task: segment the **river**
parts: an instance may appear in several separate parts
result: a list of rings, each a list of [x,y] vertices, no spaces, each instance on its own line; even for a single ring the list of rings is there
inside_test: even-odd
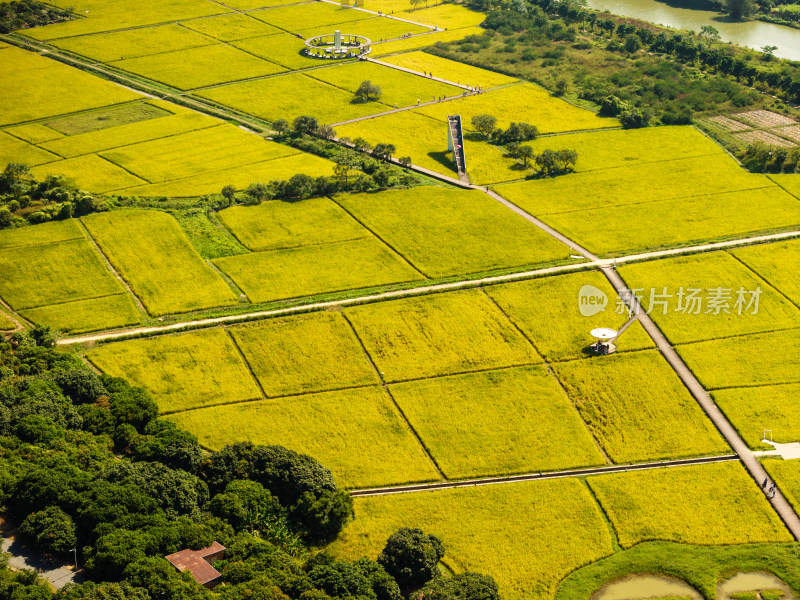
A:
[[[774,54],[783,58],[800,61],[800,30],[755,20],[734,22],[716,12],[675,7],[655,0],[588,0],[588,7],[599,10],[607,10],[613,14],[629,17],[681,29],[699,31],[702,25],[711,25],[719,31],[722,40],[732,42],[759,50],[765,45],[773,45],[778,47]]]

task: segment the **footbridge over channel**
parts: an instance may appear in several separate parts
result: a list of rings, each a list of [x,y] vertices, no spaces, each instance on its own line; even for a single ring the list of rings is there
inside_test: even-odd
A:
[[[454,163],[456,167],[460,181],[469,184],[470,182],[466,172],[466,168],[464,146],[463,133],[461,119],[460,115],[450,115],[448,118],[448,150],[452,151]]]

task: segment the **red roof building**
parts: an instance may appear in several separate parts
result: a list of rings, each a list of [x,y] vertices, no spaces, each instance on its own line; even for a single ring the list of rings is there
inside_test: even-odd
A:
[[[192,550],[188,549],[169,555],[165,557],[179,572],[190,571],[195,580],[201,585],[210,589],[216,586],[220,579],[221,575],[213,566],[216,561],[223,558],[225,547],[215,541],[211,546],[200,550]]]

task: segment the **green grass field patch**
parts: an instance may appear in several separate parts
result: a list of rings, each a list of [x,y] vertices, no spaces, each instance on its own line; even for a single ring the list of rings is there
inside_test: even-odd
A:
[[[769,178],[799,199],[800,199],[800,178],[792,174],[774,174],[769,176]]]
[[[527,122],[537,127],[540,133],[551,133],[620,126],[617,120],[600,116],[587,110],[578,108],[560,99],[554,97],[541,87],[527,83],[490,91],[450,102],[426,106],[415,110],[443,121],[451,114],[460,114],[465,129],[472,130],[471,119],[474,115],[489,114],[497,117],[497,126],[506,129],[511,122]]]
[[[555,261],[566,257],[569,251],[565,246],[479,191],[466,191],[437,187],[420,187],[411,189],[362,194],[343,194],[335,197],[338,202],[427,276],[438,277]]]
[[[249,13],[251,16],[282,29],[295,33],[301,30],[329,25],[349,23],[364,18],[367,13],[324,2],[311,2],[304,4],[298,4],[276,7]],[[343,26],[336,29],[342,29]]]
[[[224,44],[218,44],[113,62],[111,66],[169,85],[182,90],[186,90],[269,75],[285,71],[283,67]]]
[[[17,138],[32,144],[37,144],[60,138],[62,134],[40,123],[31,123],[7,128],[6,127],[5,132]]]
[[[453,86],[385,66],[365,61],[360,61],[349,64],[311,71],[308,75],[354,94],[363,81],[368,80],[380,87],[382,91],[381,102],[392,107],[403,107],[417,104],[420,100],[424,102],[444,97],[456,96],[462,93],[461,88]]]
[[[60,157],[10,135],[0,130],[0,169],[3,169],[9,163],[21,163],[32,166],[59,160]]]
[[[758,189],[622,206],[617,206],[541,216],[542,220],[596,254],[621,254],[738,236],[791,227],[800,222],[800,202],[777,186]]]
[[[211,259],[247,253],[247,249],[239,243],[227,229],[219,222],[216,212],[200,208],[192,208],[184,210],[176,210],[170,211],[202,258]]]
[[[655,349],[556,364],[552,366],[590,429],[609,457],[616,463],[634,462],[725,453],[730,451],[720,435],[700,407],[662,356]]]
[[[607,475],[588,478],[588,482],[615,528],[622,548],[629,548],[642,541],[659,540],[708,545],[721,545],[766,542],[785,542],[793,539],[756,484],[738,461]]]
[[[123,147],[155,139],[164,138],[199,129],[217,126],[221,123],[213,118],[193,111],[183,110],[176,114],[148,120],[70,136],[43,143],[41,147],[57,153],[67,158]]]
[[[371,56],[376,57],[384,56],[399,52],[423,49],[433,45],[439,42],[449,42],[463,39],[471,35],[482,35],[485,31],[483,28],[475,26],[436,32],[428,34],[422,34],[408,38],[375,44],[373,43]]]
[[[789,461],[774,459],[766,459],[762,461],[764,467],[776,483],[783,494],[795,509],[795,511],[800,510],[800,462],[795,460]]]
[[[0,296],[15,310],[44,306],[76,300],[106,296],[124,292],[123,287],[110,273],[88,240],[78,239],[56,243],[23,246],[0,251]]]
[[[182,22],[182,26],[224,42],[230,42],[250,38],[280,33],[282,30],[244,14],[238,13],[233,13],[210,18],[190,20]]]
[[[110,329],[138,324],[141,319],[140,315],[131,297],[126,293],[80,300],[25,310],[21,311],[21,315],[35,323],[49,325],[53,330],[71,334]]]
[[[242,189],[255,182],[266,182],[274,180],[286,180],[299,172],[313,177],[333,175],[334,163],[326,159],[306,153],[300,153],[294,155],[246,165],[239,167],[227,168],[183,179],[125,189],[126,194],[142,196],[153,196],[192,197],[219,193],[224,186],[229,185]]]
[[[557,136],[541,137],[535,141],[526,143],[538,154],[547,149],[553,150],[572,149],[578,153],[578,160],[575,167],[575,171],[589,171],[601,169],[659,162],[682,158],[716,155],[723,155],[723,150],[712,140],[691,126],[663,126],[649,128],[586,132]]]
[[[149,102],[135,102],[99,110],[91,111],[54,119],[47,122],[47,126],[67,136],[82,134],[171,115],[173,111],[169,111]]]
[[[796,400],[800,388],[800,384],[789,384],[721,389],[712,392],[712,397],[750,447],[757,450],[773,450],[772,446],[761,443],[765,430],[771,431],[773,441],[780,443],[792,443],[800,439],[800,409]]]
[[[171,417],[179,426],[197,435],[202,445],[216,450],[238,441],[251,441],[258,444],[279,444],[295,451],[313,456],[332,471],[338,483],[345,487],[367,487],[437,480],[439,476],[416,439],[384,391],[378,387],[367,387],[190,411]]]
[[[81,0],[78,6],[71,0],[54,0],[53,4],[64,8],[68,8],[88,17],[24,31],[26,36],[40,40],[50,40],[81,35],[146,26],[231,12],[227,7],[209,0],[142,0],[134,4],[126,0]]]
[[[74,182],[81,189],[96,193],[102,193],[143,184],[147,182],[144,179],[137,177],[118,165],[100,156],[92,154],[52,162],[32,168],[31,173],[39,180],[43,179],[48,175],[63,175]]]
[[[301,53],[306,48],[304,40],[288,33],[280,33],[245,39],[232,42],[232,45],[242,50],[291,70],[309,67],[318,67],[324,64],[321,60],[310,58]]]
[[[646,164],[637,164],[533,181],[495,186],[495,191],[535,215],[541,215],[570,212],[586,209],[606,209],[618,206],[621,213],[625,211],[624,206],[654,201],[707,195],[710,190],[716,193],[771,187],[770,180],[763,175],[746,172],[728,156],[721,154]]]
[[[385,17],[378,16],[350,22],[336,27],[340,29],[343,35],[352,34],[363,36],[374,42],[399,38],[409,33],[416,34],[430,31],[430,27],[417,25]],[[331,26],[322,26],[303,30],[299,32],[305,39],[319,35],[332,34]],[[363,17],[370,17],[368,13],[363,13]]]
[[[422,276],[379,240],[368,238],[357,240],[255,253],[218,259],[213,262],[239,286],[252,302],[259,303],[282,299],[296,298],[318,294],[379,286],[395,283],[422,280]]]
[[[650,297],[652,293],[663,296],[665,287],[670,298],[657,298],[667,302],[666,311],[664,306],[654,305],[650,314],[671,342],[677,344],[796,327],[800,311],[767,283],[726,252],[711,253],[626,265],[618,269],[630,289],[638,289],[637,295],[643,296],[645,309],[650,308]],[[743,301],[741,315],[735,305],[741,288]],[[748,304],[756,296],[759,289],[757,313],[755,303],[748,308]],[[713,298],[719,299],[719,315],[714,304]],[[727,303],[730,314],[723,312]],[[687,300],[691,294],[697,300]],[[679,298],[682,287],[684,296]]]
[[[273,319],[237,327],[230,330],[268,397],[303,394],[380,383],[377,376],[357,338],[347,321],[338,313],[319,312],[295,317]]]
[[[210,405],[222,404],[262,398],[261,392],[232,340],[224,329],[214,328],[201,331],[131,340],[101,345],[87,352],[88,359],[102,371],[114,376],[124,377],[133,383],[149,390],[157,402],[162,413],[170,413],[188,410]]]
[[[800,329],[786,330],[717,339],[678,346],[678,352],[706,389],[710,389],[783,383],[800,383],[800,371],[797,367],[800,362]]]
[[[800,239],[734,249],[730,252],[797,305],[800,305]]]
[[[345,311],[368,352],[386,381],[392,382],[510,366],[540,363],[541,359],[531,345],[511,324],[497,307],[481,291],[469,291],[438,294],[359,306]]]
[[[508,600],[551,600],[560,580],[570,572],[613,552],[611,537],[599,509],[586,488],[576,478],[530,482],[451,489],[425,493],[386,495],[354,499],[354,506],[357,517],[342,533],[330,550],[339,557],[354,560],[364,555],[374,558],[381,552],[389,536],[401,527],[415,527],[439,537],[447,550],[443,561],[457,573],[468,570],[491,574],[498,583],[502,597]]]
[[[353,93],[330,85],[300,73],[231,85],[201,91],[198,95],[249,114],[269,120],[282,118],[292,122],[296,117],[305,115],[314,116],[322,123],[333,123],[386,111],[389,107],[379,102],[359,103],[352,103]]]
[[[0,81],[13,81],[14,85],[6,85],[0,100],[0,125],[13,124],[136,100],[142,97],[138,94],[75,68],[17,47],[6,49],[0,62]],[[74,90],[81,90],[79,95]]]
[[[484,288],[486,292],[527,336],[546,360],[560,360],[584,357],[586,349],[594,340],[590,335],[591,330],[598,327],[609,327],[619,330],[628,320],[627,312],[618,308],[619,298],[607,279],[598,271],[589,271],[572,274],[559,275],[499,285]],[[633,351],[656,347],[639,322],[634,322],[624,332],[617,343],[619,352]],[[607,296],[608,302],[604,309],[591,316],[581,314],[580,293],[583,286],[593,286]],[[590,306],[585,303],[584,310]]]
[[[268,201],[255,206],[234,206],[218,213],[219,219],[245,247],[253,251],[261,251],[329,243],[371,237],[370,233],[338,205],[327,198],[315,198],[298,202]]]
[[[387,57],[384,61],[391,64],[421,72],[431,73],[432,77],[441,78],[453,82],[473,86],[481,86],[486,89],[515,82],[517,79],[503,74],[472,66],[423,52],[417,51]]]
[[[105,254],[143,303],[150,314],[156,316],[235,304],[237,299],[222,277],[204,262],[193,248],[175,220],[168,214],[156,211],[138,210],[125,210],[106,213],[97,213],[83,218],[84,223]]]
[[[297,154],[300,152],[287,146],[265,140],[258,135],[246,132],[233,125],[225,123],[217,126],[144,142],[112,150],[102,152],[101,156],[137,174],[151,183],[162,182],[199,175],[210,172]]]
[[[176,24],[167,24],[157,26],[66,38],[53,41],[53,46],[106,63],[145,56],[160,54],[215,44],[216,40]]]
[[[606,462],[574,407],[553,376],[542,365],[428,379],[392,385],[391,393],[445,475],[452,479],[504,475],[535,471],[549,471],[601,465]]]
[[[45,244],[78,239],[85,239],[84,233],[77,220],[68,219],[59,221],[54,221],[32,226],[0,230],[0,250],[30,245]]]

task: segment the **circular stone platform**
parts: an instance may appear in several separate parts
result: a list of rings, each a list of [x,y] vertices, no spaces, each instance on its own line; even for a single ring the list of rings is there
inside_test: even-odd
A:
[[[362,56],[371,52],[371,40],[363,36],[352,34],[342,34],[338,30],[333,33],[316,36],[305,40],[304,54],[311,58],[326,59],[344,59]]]

